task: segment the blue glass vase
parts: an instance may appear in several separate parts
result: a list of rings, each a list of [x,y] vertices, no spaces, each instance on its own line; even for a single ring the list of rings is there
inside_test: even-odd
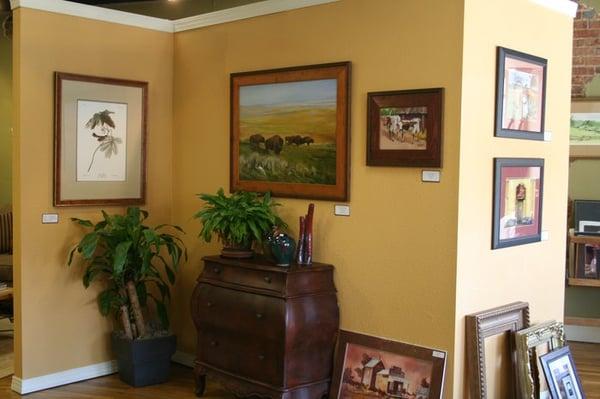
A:
[[[286,234],[278,231],[275,231],[268,241],[271,255],[275,260],[276,264],[279,266],[289,266],[293,262],[296,248],[296,244],[293,238]]]

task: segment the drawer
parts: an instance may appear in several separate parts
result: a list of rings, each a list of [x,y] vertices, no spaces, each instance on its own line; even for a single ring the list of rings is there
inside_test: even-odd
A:
[[[283,340],[285,336],[285,303],[283,299],[229,289],[204,283],[198,286],[197,299],[193,313],[197,315],[200,326],[209,326],[221,330],[234,331],[247,336],[260,338],[264,337],[279,340]]]
[[[274,291],[278,293],[283,293],[285,289],[285,273],[280,273],[246,268],[205,261],[205,266],[202,274],[202,278],[224,282],[225,283],[265,290]]]
[[[212,328],[203,328],[198,334],[198,357],[200,361],[231,373],[236,374],[258,381],[277,386],[283,386],[283,374],[284,370],[283,357],[283,342],[279,343],[271,340],[250,337],[236,331],[222,331]]]

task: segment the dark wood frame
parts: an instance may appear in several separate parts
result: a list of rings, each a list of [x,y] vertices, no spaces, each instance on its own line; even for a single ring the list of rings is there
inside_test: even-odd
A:
[[[496,249],[536,242],[541,240],[543,205],[544,167],[544,159],[534,158],[494,158],[494,183],[493,206],[493,218],[492,249]],[[505,239],[500,239],[501,207],[503,182],[501,178],[502,174],[502,169],[506,167],[540,167],[539,195],[537,207],[538,211],[538,220],[536,233],[522,237]]]
[[[362,334],[350,331],[340,330],[334,362],[334,367],[329,398],[332,399],[338,399],[342,376],[347,344],[354,344],[401,355],[429,361],[433,363],[429,398],[434,399],[438,399],[442,397],[445,373],[445,367],[447,356],[446,351],[437,350],[372,336]]]
[[[367,166],[396,166],[419,167],[441,167],[443,110],[443,88],[429,88],[423,89],[376,92],[367,93]],[[423,150],[382,150],[379,145],[380,133],[380,108],[385,107],[415,107],[418,106],[428,106],[428,112],[426,120],[427,134],[427,148]]]
[[[351,62],[334,63],[300,66],[276,69],[235,73],[230,74],[230,192],[241,190],[260,192],[270,191],[276,196],[296,198],[349,201],[350,174],[350,89],[351,67]],[[336,174],[336,185],[249,181],[240,181],[239,176],[239,87],[246,85],[307,81],[327,78],[336,78],[338,83],[337,88]]]
[[[84,75],[60,72],[55,72],[54,81],[55,87],[54,110],[55,123],[54,158],[54,207],[112,205],[116,206],[129,205],[139,205],[145,203],[146,195],[146,160],[148,93],[148,82]],[[62,81],[68,80],[113,85],[120,85],[141,88],[142,92],[141,104],[142,110],[141,132],[140,185],[140,197],[130,198],[113,198],[81,199],[75,200],[62,198],[61,191],[61,152],[62,128]]]
[[[497,47],[497,63],[496,88],[495,136],[499,137],[523,139],[536,140],[544,140],[545,110],[547,70],[547,61],[546,59],[503,47]],[[504,108],[504,91],[505,69],[505,61],[507,57],[543,66],[542,98],[540,132],[513,129],[506,129],[502,128],[502,123]]]
[[[557,392],[553,383],[554,379],[550,369],[549,363],[558,358],[567,356],[571,365],[574,375],[575,382],[578,386],[582,399],[585,399],[586,396],[583,389],[569,346],[565,346],[555,350],[540,357],[540,361],[550,390],[550,395],[552,399],[560,399],[561,395]]]
[[[471,314],[466,316],[467,373],[469,390],[471,399],[487,399],[486,369],[485,360],[485,339],[508,332],[515,332],[529,326],[529,305],[525,302],[515,302],[510,304]],[[513,371],[511,386],[514,398],[519,397],[517,390],[518,372],[516,350],[514,335],[510,333],[509,342]]]

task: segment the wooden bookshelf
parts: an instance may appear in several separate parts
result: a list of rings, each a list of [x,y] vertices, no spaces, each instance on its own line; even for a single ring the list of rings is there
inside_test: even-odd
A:
[[[568,280],[568,284],[571,286],[579,286],[596,287],[600,287],[600,280],[598,279],[573,278],[569,277]]]

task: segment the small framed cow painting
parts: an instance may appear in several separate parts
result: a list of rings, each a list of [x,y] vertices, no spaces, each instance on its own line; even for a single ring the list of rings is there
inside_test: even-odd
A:
[[[368,93],[367,106],[367,166],[441,167],[442,132],[443,88],[377,92]]]
[[[230,153],[230,188],[232,192],[239,190],[262,192],[271,191],[273,195],[285,197],[347,201],[349,197],[349,108],[350,62],[314,65],[231,74]]]
[[[447,352],[348,331],[340,330],[337,348],[334,363],[334,368],[329,398],[334,399],[360,399],[377,398],[388,399],[397,398],[438,399],[442,397]]]

